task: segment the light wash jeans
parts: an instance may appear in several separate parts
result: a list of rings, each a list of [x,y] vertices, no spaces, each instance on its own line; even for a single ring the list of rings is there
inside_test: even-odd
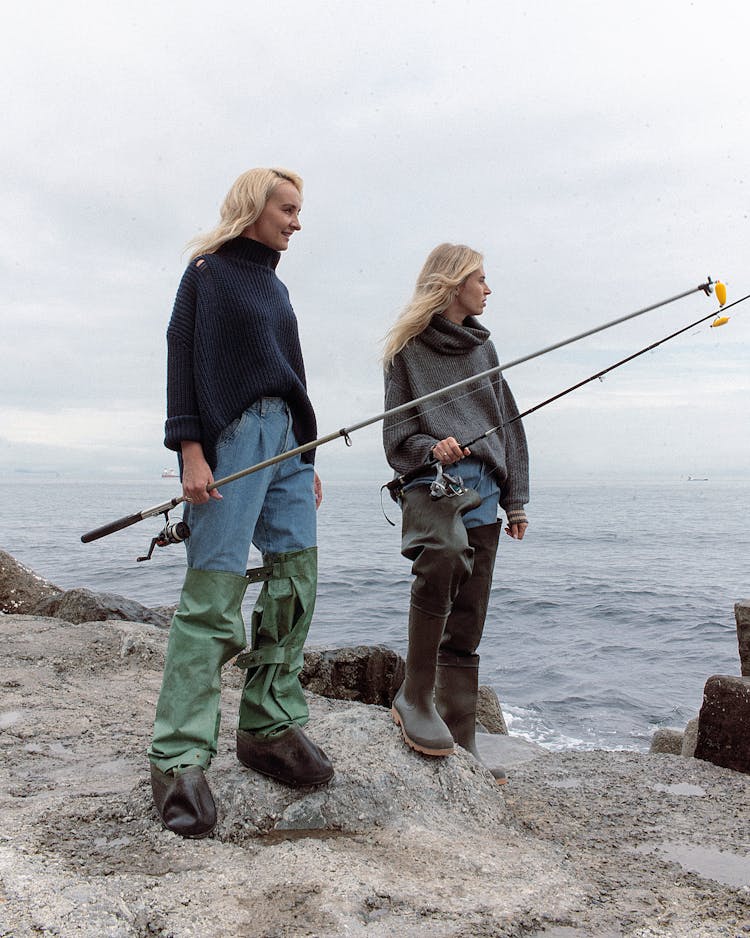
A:
[[[500,492],[499,487],[492,473],[488,472],[484,464],[477,458],[467,457],[459,462],[444,469],[449,475],[460,476],[465,486],[476,491],[483,502],[476,508],[472,509],[462,516],[462,520],[466,529],[492,524],[497,521]],[[429,485],[435,478],[434,468],[427,476],[415,480],[404,488],[404,492],[418,485]]]
[[[265,562],[273,563],[274,575],[264,586],[253,614],[252,654],[260,660],[249,665],[240,710],[240,727],[264,735],[307,720],[307,705],[298,677],[303,661],[303,647],[314,608],[316,581],[316,515],[313,486],[314,469],[297,456],[220,487],[223,498],[200,505],[185,505],[184,517],[192,531],[186,542],[188,569],[177,612],[172,621],[149,758],[162,771],[193,765],[207,768],[216,753],[220,719],[220,675],[222,667],[246,645],[246,632],[240,608],[248,581],[245,575],[251,541],[263,552]],[[279,398],[263,398],[246,411],[220,435],[215,480],[296,447],[287,405]]]
[[[192,531],[186,542],[188,566],[195,569],[213,570],[245,574],[251,542],[265,555],[280,554],[316,546],[316,513],[313,487],[314,471],[311,464],[303,462],[299,455],[221,486],[218,490],[223,497],[200,505],[185,504],[183,517]],[[285,402],[278,398],[261,398],[223,431],[217,443],[217,465],[213,476],[217,480],[298,446],[293,432],[291,415]]]

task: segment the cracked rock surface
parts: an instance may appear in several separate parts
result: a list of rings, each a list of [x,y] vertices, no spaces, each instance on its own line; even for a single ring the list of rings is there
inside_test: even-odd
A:
[[[624,752],[542,752],[511,736],[506,744],[510,782],[502,788],[466,753],[435,761],[407,750],[384,707],[311,696],[310,734],[330,755],[337,771],[326,788],[293,791],[242,768],[234,757],[234,730],[242,673],[228,665],[225,671],[220,749],[208,775],[219,809],[219,823],[212,838],[185,842],[161,828],[151,803],[145,754],[161,677],[166,631],[146,624],[111,621],[72,625],[56,618],[0,614],[0,812],[0,936],[218,938],[226,936],[418,936],[590,938],[677,938],[750,937],[750,776],[681,756]]]

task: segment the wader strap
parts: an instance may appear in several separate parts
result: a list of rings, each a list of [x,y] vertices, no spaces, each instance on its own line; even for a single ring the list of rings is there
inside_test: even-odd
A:
[[[283,560],[279,560],[257,568],[246,569],[245,576],[250,583],[264,582],[273,579],[279,579],[289,577],[295,575],[298,571],[296,564],[296,556]]]
[[[290,665],[303,663],[303,656],[297,648],[288,648],[278,645],[269,645],[267,647],[243,653],[237,656],[234,663],[238,668],[247,669],[263,665],[280,664]]]

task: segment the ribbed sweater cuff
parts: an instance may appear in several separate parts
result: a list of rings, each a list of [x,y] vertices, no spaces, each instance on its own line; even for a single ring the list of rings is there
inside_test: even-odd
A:
[[[165,424],[165,447],[179,452],[181,441],[186,440],[201,441],[201,427],[200,418],[193,416],[184,415],[168,418]]]
[[[510,509],[506,510],[507,519],[509,524],[528,524],[528,520],[524,509],[522,507],[517,509]]]

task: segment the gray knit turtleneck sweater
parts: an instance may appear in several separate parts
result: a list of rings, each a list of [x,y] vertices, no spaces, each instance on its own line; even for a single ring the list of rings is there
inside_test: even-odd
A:
[[[516,404],[504,377],[499,373],[447,395],[384,420],[383,435],[386,458],[396,472],[401,473],[421,465],[429,456],[433,446],[442,439],[453,435],[459,442],[472,439],[490,428],[513,418],[519,413]],[[460,326],[440,315],[435,315],[425,330],[408,343],[385,373],[385,408],[390,409],[436,390],[497,366],[499,362],[489,331],[474,317],[469,317]],[[473,456],[481,460],[494,475],[500,489],[500,505],[508,515],[521,512],[528,501],[528,452],[524,430],[520,420],[470,447]]]

